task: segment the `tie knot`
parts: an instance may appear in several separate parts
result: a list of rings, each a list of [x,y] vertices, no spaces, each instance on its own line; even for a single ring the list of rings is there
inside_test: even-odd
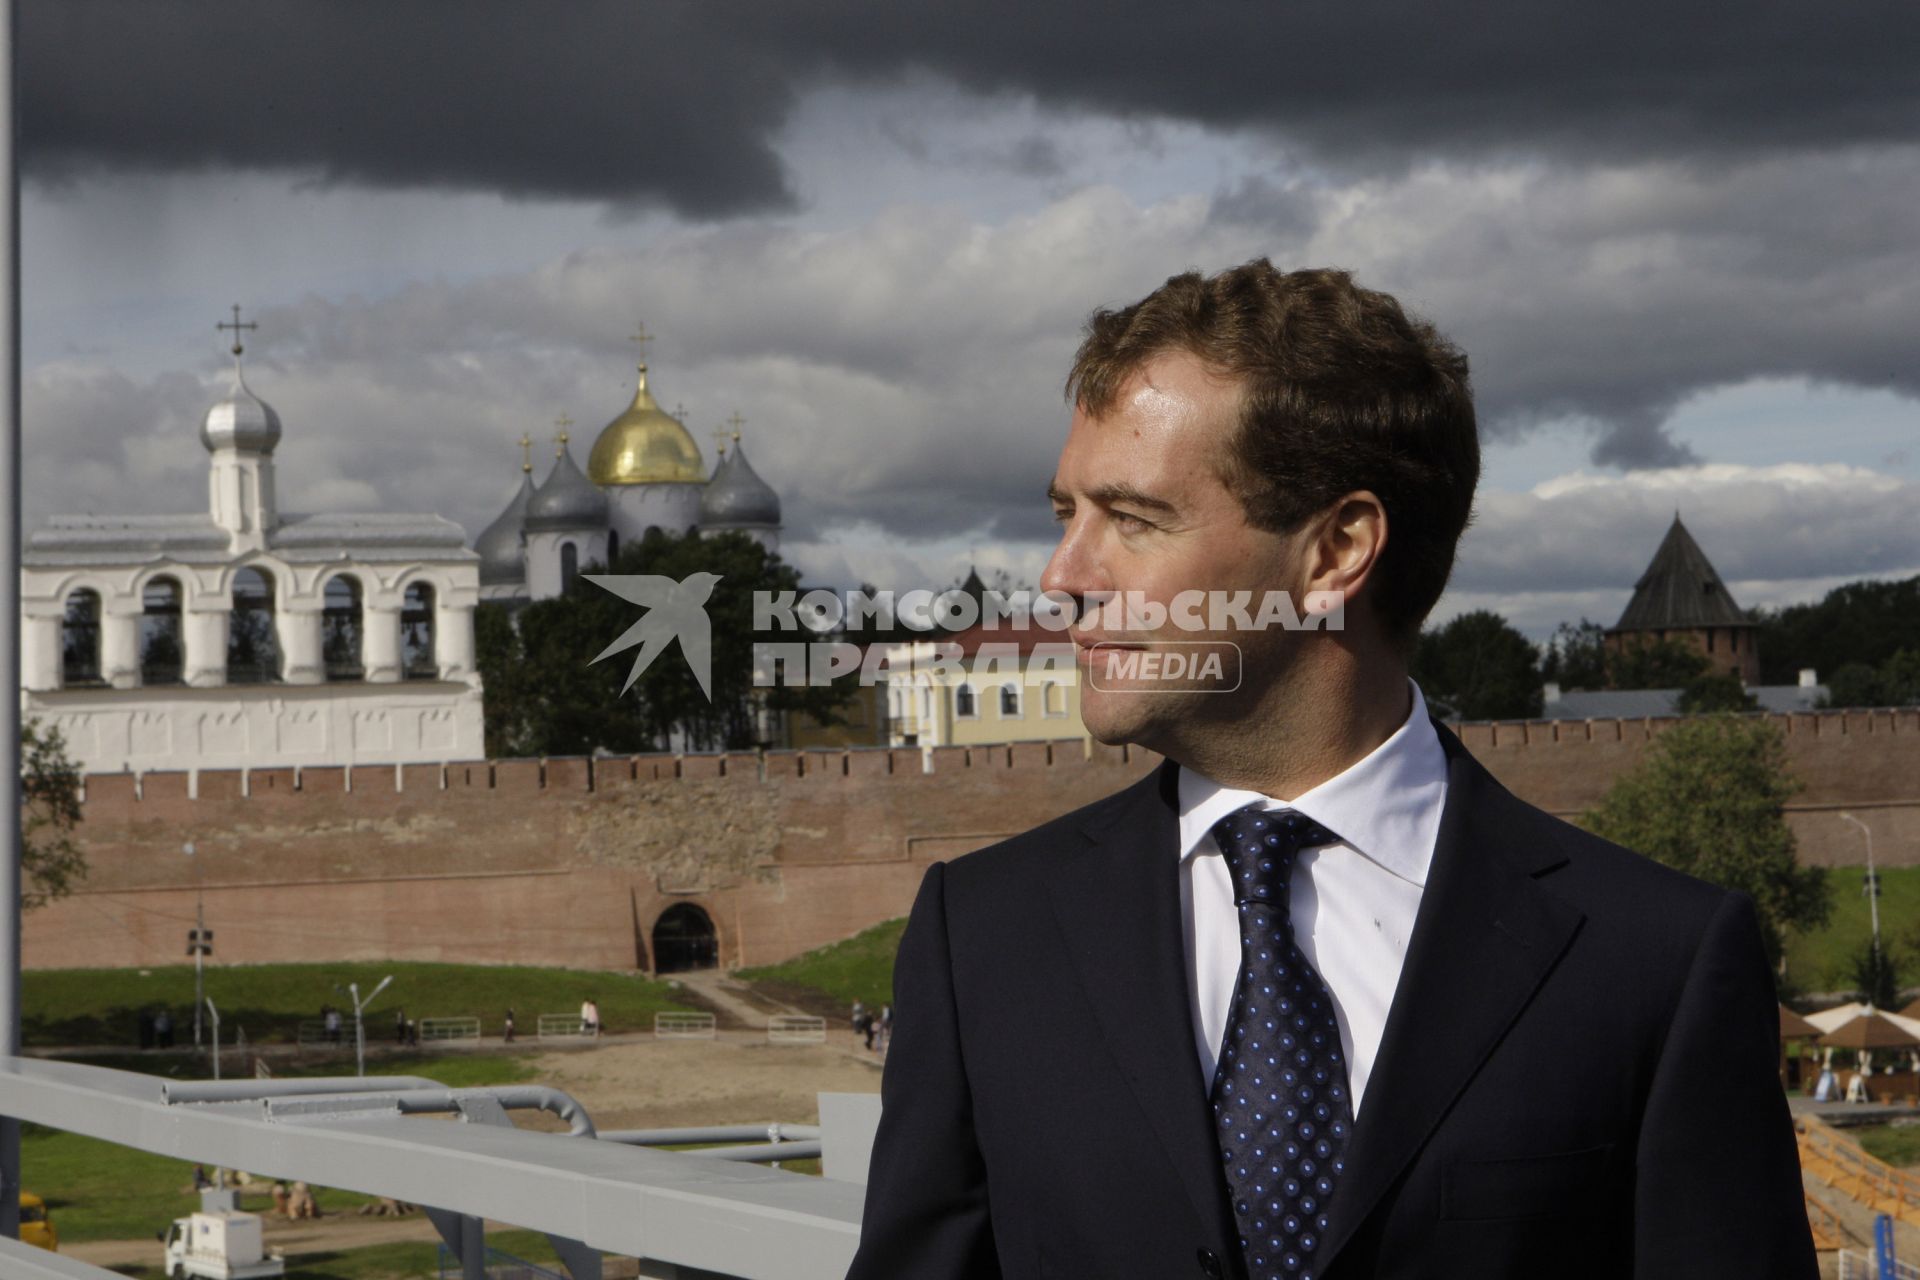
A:
[[[1339,842],[1340,837],[1305,815],[1290,809],[1268,811],[1255,806],[1236,811],[1214,825],[1212,835],[1225,858],[1233,885],[1236,906],[1259,901],[1283,910],[1288,903],[1291,872],[1300,849]]]

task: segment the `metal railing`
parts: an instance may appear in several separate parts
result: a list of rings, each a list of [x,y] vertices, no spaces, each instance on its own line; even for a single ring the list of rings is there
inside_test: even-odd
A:
[[[769,1043],[795,1044],[800,1043],[824,1043],[826,1039],[826,1020],[822,1017],[803,1015],[774,1015],[769,1018],[767,1033]]]
[[[536,1033],[538,1039],[578,1037],[592,1036],[584,1020],[575,1014],[541,1014],[537,1018]]]
[[[1881,1274],[1877,1260],[1870,1254],[1860,1253],[1847,1249],[1837,1251],[1837,1280],[1880,1280]],[[1920,1280],[1920,1267],[1895,1260],[1893,1264],[1893,1274],[1897,1280]]]
[[[603,1252],[642,1259],[642,1276],[673,1276],[675,1267],[737,1280],[841,1280],[856,1247],[864,1189],[858,1185],[761,1167],[749,1160],[799,1159],[818,1151],[803,1127],[775,1131],[802,1140],[679,1154],[630,1144],[658,1133],[609,1134],[614,1141],[515,1129],[506,1107],[571,1103],[555,1090],[453,1089],[410,1077],[183,1082],[70,1063],[0,1056],[0,1114],[161,1155],[421,1204],[471,1280],[485,1276],[484,1220],[545,1232],[572,1280],[598,1280]],[[0,1275],[108,1280],[106,1271],[17,1268],[8,1249]],[[431,1123],[407,1119],[409,1112],[449,1110],[466,1123]],[[738,1136],[768,1137],[768,1126],[741,1126]]]
[[[308,1019],[298,1022],[296,1033],[296,1044],[305,1047],[321,1046],[339,1048],[350,1047],[353,1043],[352,1029],[344,1025],[344,1019],[341,1025],[329,1029],[325,1021],[320,1019]]]
[[[692,1039],[711,1040],[717,1037],[717,1020],[715,1014],[698,1012],[675,1012],[661,1011],[654,1015],[654,1035],[656,1039]]]
[[[416,1024],[416,1034],[420,1041],[480,1040],[481,1035],[481,1023],[478,1017],[433,1017],[419,1019]]]

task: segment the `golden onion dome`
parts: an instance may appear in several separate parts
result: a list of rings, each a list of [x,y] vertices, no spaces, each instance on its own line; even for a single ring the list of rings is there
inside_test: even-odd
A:
[[[659,406],[648,389],[646,365],[640,365],[636,394],[630,407],[603,428],[591,449],[587,476],[595,485],[626,485],[668,482],[704,483],[708,480],[698,447],[684,426]]]

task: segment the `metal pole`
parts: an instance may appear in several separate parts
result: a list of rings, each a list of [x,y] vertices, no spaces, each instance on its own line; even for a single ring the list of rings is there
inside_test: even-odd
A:
[[[1840,818],[1859,828],[1865,836],[1866,846],[1868,887],[1873,944],[1876,954],[1880,949],[1880,929],[1877,905],[1878,893],[1877,877],[1874,865],[1871,830],[1869,826],[1849,813],[1842,813]]]
[[[362,1016],[362,1006],[358,991],[357,982],[348,984],[354,1006],[355,1022],[357,1075],[363,1077],[365,1073],[364,1064],[364,1030]]]
[[[201,892],[196,890],[196,941],[194,946],[195,976],[194,1043],[197,1052],[202,1046],[201,1006],[205,1003],[203,961],[204,949],[198,940],[205,937],[204,911]]]
[[[212,1067],[214,1080],[218,1082],[221,1078],[220,1044],[219,1033],[219,1015],[213,1002],[209,999],[205,1002],[209,1016],[211,1031]]]
[[[0,309],[0,686],[0,738],[5,742],[6,763],[0,775],[0,889],[0,1052],[17,1057],[21,1046],[20,978],[22,906],[21,900],[20,749],[20,500],[21,496],[20,349],[20,241],[15,98],[16,18],[13,0],[0,0],[0,150],[0,275],[4,276]],[[16,1117],[0,1117],[0,1236],[19,1238],[20,1126]]]

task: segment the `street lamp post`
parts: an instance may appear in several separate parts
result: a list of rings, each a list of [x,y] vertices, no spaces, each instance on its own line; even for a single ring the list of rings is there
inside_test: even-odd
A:
[[[1869,826],[1849,813],[1842,812],[1839,816],[1845,821],[1859,828],[1865,836],[1867,864],[1867,895],[1869,899],[1873,942],[1877,954],[1880,948],[1880,931],[1877,904],[1879,889],[1873,858],[1872,835]]]
[[[217,1008],[211,999],[206,999],[205,1004],[209,1016],[211,1033],[213,1079],[217,1081],[221,1079],[220,1036],[219,1028],[220,1022]]]
[[[196,862],[196,924],[189,932],[188,951],[195,961],[194,1042],[197,1051],[202,1045],[202,1025],[201,1010],[206,1001],[204,993],[204,958],[212,952],[212,932],[205,926],[203,892],[199,884],[198,867]],[[195,842],[187,841],[183,846],[182,852],[191,859],[196,853]]]
[[[364,1035],[363,1012],[392,981],[392,975],[387,975],[363,1001],[360,996],[357,982],[347,983],[347,990],[354,1004],[357,1075],[364,1077]],[[336,983],[336,992],[340,989]]]

